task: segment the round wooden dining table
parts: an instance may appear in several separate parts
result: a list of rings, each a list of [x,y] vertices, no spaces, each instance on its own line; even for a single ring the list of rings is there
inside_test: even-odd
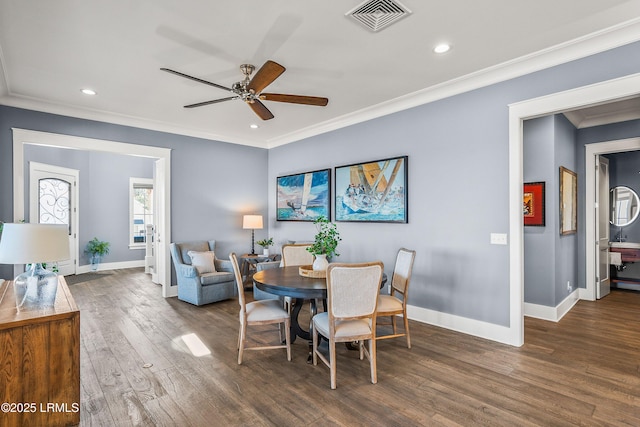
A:
[[[289,266],[258,271],[253,276],[254,284],[260,289],[266,292],[276,295],[290,297],[293,299],[293,303],[291,315],[291,338],[293,342],[296,336],[306,340],[311,340],[311,321],[308,329],[306,330],[301,327],[298,320],[298,316],[303,305],[306,300],[310,301],[311,319],[317,312],[316,300],[326,301],[327,295],[326,278],[313,278],[299,275],[299,266]],[[382,285],[386,284],[387,276],[383,272]]]
[[[299,266],[289,266],[264,270],[257,272],[253,275],[253,279],[255,286],[264,291],[275,295],[282,296],[291,297],[293,301],[291,316],[291,340],[295,341],[296,336],[306,340],[311,340],[310,328],[306,330],[299,325],[298,316],[305,300],[309,300],[311,309],[311,318],[317,311],[316,300],[326,300],[327,294],[326,279],[306,277],[299,274]]]

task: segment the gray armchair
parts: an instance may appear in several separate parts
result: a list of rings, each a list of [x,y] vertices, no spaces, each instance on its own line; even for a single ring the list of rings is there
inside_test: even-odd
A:
[[[176,272],[178,287],[178,299],[196,305],[201,305],[232,298],[237,297],[237,288],[231,260],[221,260],[216,257],[214,261],[216,272],[199,274],[197,270],[192,264],[188,251],[204,252],[209,251],[215,251],[215,240],[209,241],[199,241],[170,244],[170,251]]]

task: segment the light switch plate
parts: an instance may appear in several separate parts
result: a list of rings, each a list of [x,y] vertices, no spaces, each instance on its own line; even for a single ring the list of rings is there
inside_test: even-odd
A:
[[[502,245],[507,245],[507,234],[503,233],[491,233],[490,238],[490,240],[491,244]]]

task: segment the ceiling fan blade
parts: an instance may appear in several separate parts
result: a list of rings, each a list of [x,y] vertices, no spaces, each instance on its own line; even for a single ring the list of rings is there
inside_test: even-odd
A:
[[[194,81],[212,86],[225,90],[233,92],[232,91],[232,89],[226,87],[218,84],[214,83],[195,77],[186,74],[173,70],[166,68],[160,68],[160,70],[180,76]]]
[[[286,68],[279,64],[270,60],[268,60],[257,72],[253,77],[247,86],[247,89],[255,93],[259,93],[281,75],[286,69]]]
[[[275,117],[273,115],[260,101],[256,100],[252,101],[254,102],[246,102],[258,116],[263,120],[269,120]]]
[[[321,106],[326,106],[328,103],[328,98],[320,97],[309,96],[293,95],[283,94],[267,93],[263,93],[258,97],[262,100],[281,102],[300,104],[308,105]]]
[[[186,105],[185,104],[184,108],[192,108],[204,106],[213,104],[227,101],[232,100],[239,99],[239,97],[237,96],[232,96],[234,97],[230,97],[224,98],[208,101],[197,103]]]

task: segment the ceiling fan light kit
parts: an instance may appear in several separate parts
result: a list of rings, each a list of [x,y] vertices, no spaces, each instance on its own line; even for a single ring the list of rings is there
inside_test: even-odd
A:
[[[185,105],[184,108],[194,108],[232,100],[242,100],[263,120],[268,120],[275,117],[260,100],[319,106],[326,106],[329,99],[320,97],[298,95],[265,93],[261,92],[280,76],[287,69],[274,61],[269,60],[253,75],[256,67],[250,64],[241,64],[240,69],[244,76],[242,80],[233,84],[230,88],[195,77],[167,68],[161,68],[161,70],[201,83],[209,85],[235,94],[229,97]]]

